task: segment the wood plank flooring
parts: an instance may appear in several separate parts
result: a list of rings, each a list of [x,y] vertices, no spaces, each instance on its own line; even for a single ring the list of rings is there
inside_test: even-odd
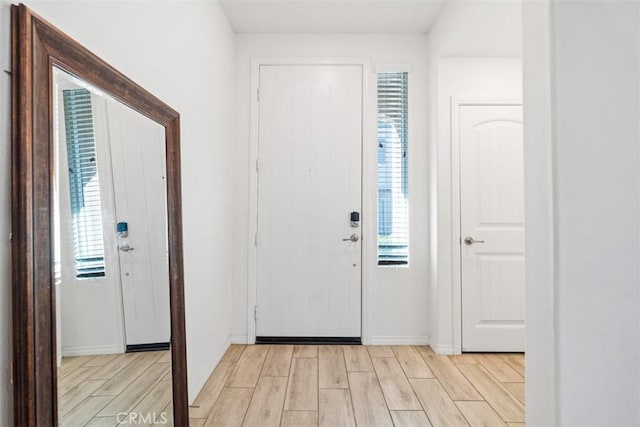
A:
[[[171,398],[170,351],[148,352],[120,354],[116,355],[64,357],[58,372],[58,393],[59,425],[73,427],[84,426],[107,426],[130,425],[126,423],[118,424],[118,414],[123,413],[139,414],[143,415],[156,414],[156,421],[168,420],[172,424]],[[147,425],[138,418],[134,424],[139,425]]]
[[[377,426],[504,426],[524,423],[524,354],[467,354],[460,356],[438,356],[425,346],[250,346],[232,345],[212,374],[190,409],[191,426],[294,426],[364,427]],[[93,378],[90,369],[95,367],[86,363],[77,363],[75,369],[90,368],[77,374],[81,378]],[[94,379],[83,386],[88,390],[99,390],[105,386]],[[92,407],[100,407],[99,412],[108,404],[97,400],[86,403]],[[77,397],[70,395],[69,399],[75,401]],[[156,389],[153,395],[162,395]]]
[[[521,425],[524,421],[524,354],[467,354],[460,356],[438,356],[425,346],[294,346],[290,345],[252,346],[232,345],[216,368],[190,408],[191,426],[292,426],[362,427],[377,426],[492,426]],[[171,392],[169,352],[147,352],[104,356],[64,357],[59,372],[59,417],[61,426],[118,426],[117,414],[124,412],[166,414],[171,426]]]

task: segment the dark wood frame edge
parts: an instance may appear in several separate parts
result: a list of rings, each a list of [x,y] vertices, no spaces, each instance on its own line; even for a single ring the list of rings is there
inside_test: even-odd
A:
[[[50,213],[52,119],[51,79],[53,64],[98,87],[130,107],[165,127],[166,143],[171,329],[174,424],[188,426],[188,402],[182,240],[181,184],[180,173],[180,118],[177,112],[68,36],[21,4],[11,8],[12,68],[12,269],[14,424],[20,426],[56,425],[57,421],[55,320],[55,296],[52,290]]]

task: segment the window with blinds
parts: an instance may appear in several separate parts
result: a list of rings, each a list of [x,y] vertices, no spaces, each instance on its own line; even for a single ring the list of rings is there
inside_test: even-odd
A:
[[[408,73],[402,71],[396,73],[379,73],[377,83],[377,107],[378,179],[378,265],[408,265],[409,251],[408,188]]]
[[[69,179],[73,245],[75,261],[76,277],[80,278],[99,277],[105,276],[103,233],[99,184],[92,110],[90,92],[85,89],[63,90],[63,99]]]

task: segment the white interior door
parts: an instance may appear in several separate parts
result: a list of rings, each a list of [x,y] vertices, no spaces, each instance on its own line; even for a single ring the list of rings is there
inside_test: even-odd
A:
[[[460,135],[461,215],[462,309],[462,351],[524,351],[524,314],[525,304],[524,281],[524,195],[522,107],[518,105],[496,106],[488,105],[460,106],[459,117]]]
[[[257,254],[257,314],[256,335],[260,337],[361,337],[361,228],[350,226],[350,212],[361,212],[362,85],[362,68],[358,66],[261,66],[260,71]],[[353,234],[356,241],[346,240]]]
[[[166,188],[165,132],[163,127],[122,104],[113,102],[108,104],[108,110],[116,217],[118,222],[125,222],[129,225],[127,238],[120,237],[118,243],[126,341],[128,346],[134,345],[168,343],[170,339],[170,320]]]

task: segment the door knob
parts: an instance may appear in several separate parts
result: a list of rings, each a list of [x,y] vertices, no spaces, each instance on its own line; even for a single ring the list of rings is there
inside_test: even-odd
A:
[[[121,245],[119,246],[119,250],[125,252],[133,251],[134,249],[135,248],[131,247],[127,244],[123,245]]]
[[[485,241],[483,240],[474,240],[473,237],[472,237],[469,236],[464,239],[464,243],[467,245],[471,245],[475,243],[485,243]]]
[[[359,240],[359,236],[358,235],[354,233],[348,238],[343,238],[342,241],[346,241],[357,242]]]

